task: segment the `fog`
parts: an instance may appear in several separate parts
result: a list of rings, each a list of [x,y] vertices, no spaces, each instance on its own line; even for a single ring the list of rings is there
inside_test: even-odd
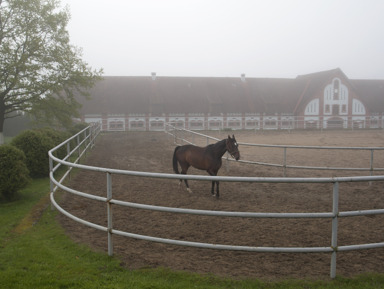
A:
[[[266,0],[262,1],[248,0],[140,0],[133,1],[121,0],[102,1],[98,0],[61,0],[61,6],[68,5],[72,18],[68,26],[72,44],[83,49],[83,59],[94,68],[104,68],[104,75],[148,76],[154,71],[160,76],[188,76],[239,77],[243,73],[248,77],[294,78],[298,75],[339,68],[351,79],[384,79],[384,35],[381,30],[384,26],[384,0]]]

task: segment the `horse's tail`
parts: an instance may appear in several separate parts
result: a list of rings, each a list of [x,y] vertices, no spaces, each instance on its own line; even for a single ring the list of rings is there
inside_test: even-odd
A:
[[[179,146],[177,146],[174,151],[173,158],[173,169],[176,174],[179,174],[177,159],[176,154],[177,150],[181,147]]]

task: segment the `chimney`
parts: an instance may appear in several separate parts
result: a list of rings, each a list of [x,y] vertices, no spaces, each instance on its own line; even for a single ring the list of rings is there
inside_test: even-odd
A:
[[[244,82],[246,81],[245,76],[245,74],[241,74],[241,81]]]
[[[151,73],[152,80],[156,80],[156,73],[154,72]]]

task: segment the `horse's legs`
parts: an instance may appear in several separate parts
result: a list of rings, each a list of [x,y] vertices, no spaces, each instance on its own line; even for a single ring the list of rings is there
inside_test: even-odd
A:
[[[211,194],[217,198],[219,198],[219,182],[217,181],[212,181]],[[212,171],[208,171],[208,173],[212,176],[216,176],[217,174],[217,172]],[[214,189],[216,183],[216,194],[214,193]]]
[[[187,179],[184,179],[185,184],[187,188],[187,190],[189,193],[193,193],[191,189],[189,187]],[[181,173],[186,175],[186,173],[182,173],[184,172]]]
[[[182,164],[181,169],[182,167],[181,174],[182,174],[186,175],[187,173],[187,171],[189,167],[189,165],[185,165],[183,166]],[[187,190],[189,193],[193,193],[191,189],[189,188],[188,181],[187,179],[184,179],[184,182],[187,188]],[[181,179],[179,185],[181,185],[182,180]]]

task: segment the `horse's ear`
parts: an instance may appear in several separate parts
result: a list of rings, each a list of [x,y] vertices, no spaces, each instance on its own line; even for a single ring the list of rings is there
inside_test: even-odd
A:
[[[234,133],[232,136],[233,139],[235,139]]]
[[[228,135],[228,139],[231,139],[230,135]]]

